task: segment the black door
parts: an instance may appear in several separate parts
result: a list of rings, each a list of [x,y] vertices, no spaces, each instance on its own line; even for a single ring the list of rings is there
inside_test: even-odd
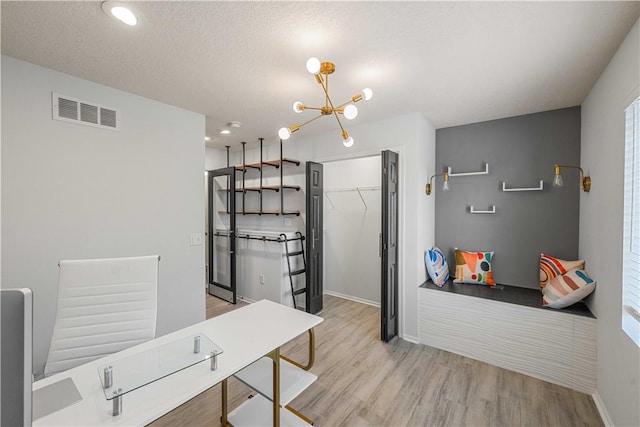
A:
[[[234,304],[236,303],[236,275],[235,236],[236,226],[235,167],[207,171],[208,183],[208,246],[209,263],[208,292],[212,295]],[[226,226],[216,231],[216,224]]]
[[[397,268],[398,258],[398,154],[391,151],[382,151],[382,193],[381,197],[382,203],[382,249],[381,272],[381,340],[388,342],[398,333],[398,272]]]
[[[313,314],[318,313],[323,307],[323,191],[323,168],[322,164],[311,162],[306,162],[306,236],[307,240],[306,251],[307,268],[306,275],[306,311]]]

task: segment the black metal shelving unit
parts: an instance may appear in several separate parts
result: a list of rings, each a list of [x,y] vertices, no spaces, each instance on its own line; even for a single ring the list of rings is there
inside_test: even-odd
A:
[[[246,162],[246,142],[242,142],[242,164],[233,166],[238,170],[242,172],[242,186],[235,189],[235,193],[242,193],[242,209],[234,213],[237,215],[265,215],[300,216],[300,210],[285,211],[284,207],[284,190],[291,190],[300,191],[301,186],[295,185],[289,185],[284,183],[284,165],[291,165],[299,166],[301,161],[283,157],[283,147],[282,140],[280,140],[280,158],[272,160],[263,160],[263,146],[264,138],[259,138],[260,144],[260,161],[249,163]],[[265,211],[263,208],[263,196],[265,191],[272,191],[280,193],[280,209],[275,211]],[[263,185],[263,169],[265,166],[274,167],[279,170],[280,180],[280,185]],[[250,192],[259,194],[259,209],[256,211],[249,211],[245,208],[246,200],[246,195]],[[246,173],[253,169],[259,171],[259,186],[246,186]],[[226,146],[227,150],[227,167],[230,167],[229,160],[229,146]],[[228,193],[227,198],[227,214],[232,214],[229,212]],[[220,191],[226,191],[230,193],[229,189]]]

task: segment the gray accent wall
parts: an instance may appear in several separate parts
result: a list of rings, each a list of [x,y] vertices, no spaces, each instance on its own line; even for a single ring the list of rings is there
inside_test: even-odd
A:
[[[492,265],[494,280],[498,283],[536,289],[538,285],[540,252],[564,259],[578,259],[579,213],[579,171],[574,169],[563,170],[564,185],[561,189],[552,187],[555,163],[578,165],[580,160],[581,116],[580,107],[562,109],[436,130],[436,174],[444,173],[449,165],[454,173],[482,171],[489,164],[489,173],[485,175],[450,177],[450,192],[441,192],[442,177],[435,178],[434,191],[430,197],[435,197],[435,243],[447,256],[452,276],[455,271],[454,248],[471,251],[495,251]],[[541,179],[544,183],[543,191],[502,192],[502,183],[506,182],[507,188],[521,188],[538,187]],[[489,210],[495,204],[496,214],[470,214],[470,205],[476,210]]]

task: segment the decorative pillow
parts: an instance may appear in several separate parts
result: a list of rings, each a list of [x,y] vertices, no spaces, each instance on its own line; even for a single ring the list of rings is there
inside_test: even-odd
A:
[[[573,269],[584,269],[585,265],[584,260],[568,261],[560,259],[541,253],[540,260],[540,280],[539,284],[541,292],[549,280],[553,279],[553,278],[564,274]]]
[[[580,270],[574,269],[563,275],[552,278],[543,289],[543,305],[552,308],[563,308],[571,305],[581,300],[594,291],[596,282],[590,278],[585,270]]]
[[[440,287],[444,285],[449,278],[449,268],[445,257],[442,251],[439,248],[435,247],[432,249],[425,251],[425,263],[428,273],[434,284]]]
[[[472,252],[462,251],[456,248],[455,251],[456,264],[455,283],[461,283],[482,284],[491,286],[495,285],[492,275],[492,270],[491,263],[494,255],[494,251],[486,252]]]

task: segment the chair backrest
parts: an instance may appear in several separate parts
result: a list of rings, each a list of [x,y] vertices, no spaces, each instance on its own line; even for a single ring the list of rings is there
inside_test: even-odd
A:
[[[59,261],[58,299],[55,325],[44,372],[45,377],[74,367],[154,338],[156,327],[157,305],[158,267],[159,256]]]

